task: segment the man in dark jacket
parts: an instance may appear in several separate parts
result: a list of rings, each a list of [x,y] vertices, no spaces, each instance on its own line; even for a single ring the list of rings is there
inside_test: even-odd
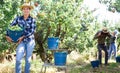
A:
[[[108,53],[106,45],[105,41],[106,43],[105,39],[106,41],[106,39],[111,37],[110,33],[107,31],[107,28],[103,28],[102,30],[97,32],[94,37],[94,39],[97,39],[98,45],[97,44],[98,51],[98,55],[99,53],[98,58],[100,62],[100,66],[102,63],[102,49],[105,53],[105,66],[108,65]]]

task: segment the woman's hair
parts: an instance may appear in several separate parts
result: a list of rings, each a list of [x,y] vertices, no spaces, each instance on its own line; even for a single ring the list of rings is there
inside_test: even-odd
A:
[[[115,35],[118,35],[119,33],[119,31],[118,30],[114,30]]]

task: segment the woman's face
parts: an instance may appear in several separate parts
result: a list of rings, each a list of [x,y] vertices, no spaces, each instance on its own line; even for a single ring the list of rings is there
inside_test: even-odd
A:
[[[24,7],[22,10],[23,14],[25,15],[29,15],[30,13],[30,8],[28,7]]]

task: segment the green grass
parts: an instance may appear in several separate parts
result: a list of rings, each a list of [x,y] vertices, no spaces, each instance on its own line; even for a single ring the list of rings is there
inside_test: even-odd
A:
[[[41,68],[43,63],[38,60],[32,60],[31,63],[31,73],[39,73],[40,72],[40,68]],[[24,70],[25,62],[23,59],[22,64],[22,70]]]
[[[109,66],[104,66],[104,65],[101,67],[95,68],[91,68],[93,67],[89,64],[85,65],[86,66],[81,66],[78,68],[74,68],[69,72],[72,73],[120,73],[120,63],[109,63]]]
[[[93,69],[90,63],[84,63],[79,65],[77,64],[71,64],[71,67],[68,63],[68,70],[69,72],[67,73],[120,73],[120,63],[111,62],[109,63],[110,65],[109,66],[105,66],[103,65],[102,67],[96,68]],[[10,63],[0,64],[0,65],[2,68],[1,70],[0,68],[0,73],[14,73],[14,71],[15,63],[14,62]],[[41,67],[43,63],[38,60],[33,60],[31,63],[31,73],[40,73]],[[22,61],[22,70],[24,70],[24,67],[25,63],[26,62]],[[51,69],[53,69],[52,67]],[[24,71],[22,72],[24,73]]]
[[[79,59],[81,60],[76,61],[75,59],[74,62],[66,64],[68,65],[67,70],[68,68],[68,73],[120,73],[120,63],[116,63],[115,60],[111,61],[113,60],[109,61],[110,66],[109,64],[109,66],[104,66],[104,65],[98,68],[95,68],[93,69],[90,63],[90,61],[86,60],[88,61],[82,60],[82,58]],[[14,70],[15,66],[15,61],[11,62],[0,63],[0,73],[16,73],[14,72],[15,68]],[[40,73],[40,72],[43,62],[42,62],[38,59],[34,60],[32,60],[31,65],[31,73]],[[54,67],[50,67],[46,69],[48,70],[47,71],[46,73],[48,73],[48,72],[51,73],[55,73],[55,71]],[[25,62],[26,61],[22,60],[22,69],[23,73],[24,73],[24,70]],[[49,71],[53,71],[51,72]],[[61,73],[60,71],[59,73]],[[69,59],[68,60],[69,62]]]
[[[0,63],[0,73],[15,73],[15,61],[11,62]],[[33,60],[31,63],[31,73],[39,73],[40,71],[40,69],[43,63],[38,60]],[[24,70],[25,62],[26,61],[22,60],[22,72],[24,73]]]

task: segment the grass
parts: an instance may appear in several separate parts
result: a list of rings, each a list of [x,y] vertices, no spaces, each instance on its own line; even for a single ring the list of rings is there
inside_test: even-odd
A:
[[[31,65],[31,73],[39,73],[40,71],[41,66],[42,67],[43,62],[42,62],[38,60],[32,60]],[[26,61],[22,61],[22,71],[23,69],[24,70],[25,62]],[[24,72],[24,71],[23,71],[23,72]]]
[[[101,68],[101,66],[97,68],[92,68],[90,64],[84,65],[86,66],[81,66],[78,68],[73,68],[70,73],[120,73],[120,63],[114,63],[116,62],[112,63],[109,63],[109,66],[104,66],[103,64]]]
[[[92,67],[89,60],[84,60],[86,59],[82,56],[84,55],[79,55],[79,54],[75,52],[71,52],[73,53],[67,57],[67,62],[68,68],[67,66],[68,73],[120,73],[120,63],[116,63],[115,60],[113,60],[109,61],[109,64],[111,65],[107,66],[103,66],[105,65],[98,67],[100,68],[92,68]],[[15,66],[15,61],[11,61],[13,62],[8,62],[0,63],[0,73],[16,73],[14,72],[15,68],[14,70]],[[42,62],[38,59],[34,60],[32,60],[31,65],[31,73],[40,73],[40,72],[43,62]],[[55,72],[58,70],[54,69],[56,68],[50,67],[48,69],[47,67],[47,72],[45,73],[64,73],[62,69],[62,72],[60,69],[60,72]],[[25,63],[23,59],[22,64],[22,69],[23,73],[24,73],[24,67]]]
[[[8,61],[5,62],[1,64],[0,65],[0,73],[15,73],[15,61],[11,62],[6,62]],[[39,60],[33,60],[31,63],[31,73],[39,73],[40,71],[40,69],[42,65],[42,62],[41,64]],[[23,59],[22,64],[22,72],[24,69],[24,67],[25,63]],[[23,72],[23,73],[24,73],[25,72]]]

